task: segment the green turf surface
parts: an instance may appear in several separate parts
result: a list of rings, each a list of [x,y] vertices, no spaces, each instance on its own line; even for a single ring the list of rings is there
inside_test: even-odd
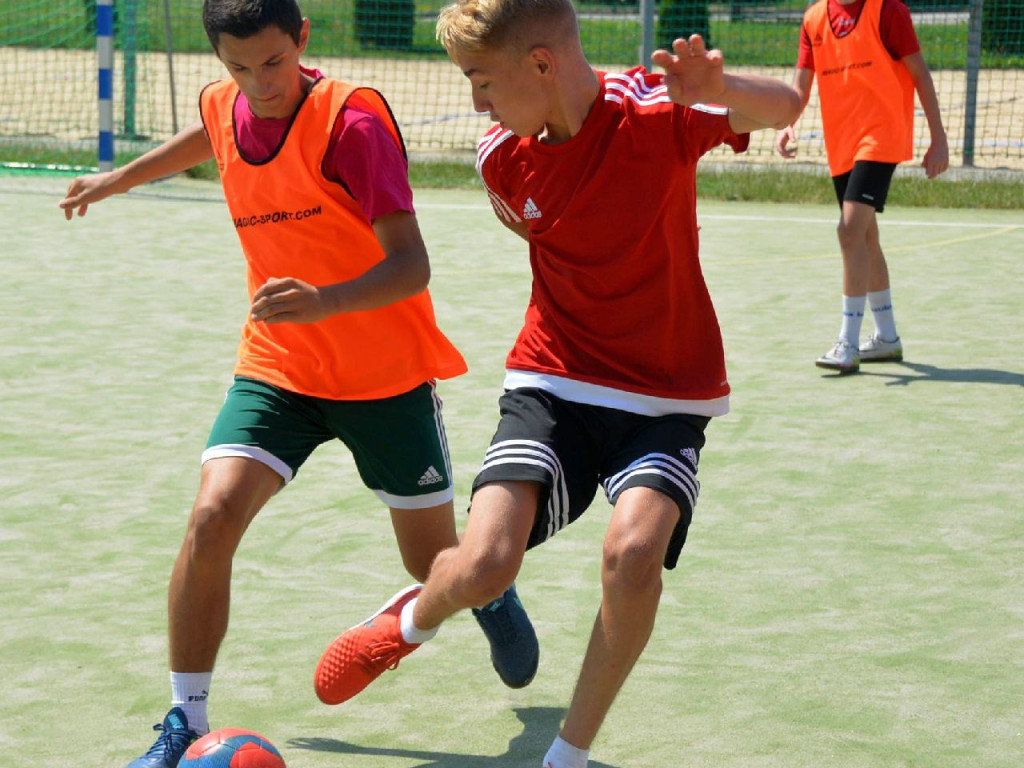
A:
[[[837,378],[812,366],[838,330],[840,302],[834,207],[705,203],[700,207],[705,270],[722,324],[734,393],[732,413],[712,423],[701,466],[702,496],[679,569],[668,574],[656,631],[593,749],[592,768],[877,768],[1018,768],[1024,753],[1024,579],[1020,543],[1024,537],[1023,361],[1024,225],[1018,212],[889,208],[881,219],[907,361]],[[0,701],[1,765],[120,767],[147,747],[167,706],[165,586],[198,480],[198,457],[230,376],[238,328],[246,309],[242,259],[224,205],[175,182],[176,200],[137,194],[99,203],[85,218],[68,224],[55,206],[65,179],[0,179],[3,351],[0,355],[0,582],[3,586],[0,656],[5,692]],[[326,446],[253,524],[236,558],[231,626],[211,693],[213,725],[256,729],[278,744],[291,768],[537,768],[566,706],[600,594],[598,551],[610,510],[603,500],[556,540],[529,554],[517,584],[543,645],[540,672],[529,689],[506,691],[490,668],[485,641],[468,614],[454,618],[433,641],[355,699],[338,707],[323,707],[312,692],[312,671],[325,644],[406,584],[387,519],[340,446]],[[493,430],[503,359],[523,315],[529,282],[524,246],[497,223],[479,191],[418,191],[420,222],[434,265],[432,287],[440,323],[468,357],[470,374],[442,386],[463,519],[467,488]]]

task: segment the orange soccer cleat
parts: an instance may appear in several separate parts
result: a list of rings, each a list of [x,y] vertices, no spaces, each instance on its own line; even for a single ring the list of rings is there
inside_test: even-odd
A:
[[[315,670],[314,685],[318,698],[327,705],[339,704],[355,696],[386,670],[396,668],[400,660],[420,646],[408,643],[402,637],[400,620],[402,608],[420,593],[422,586],[418,584],[406,588],[395,595],[378,611],[364,622],[353,627],[338,636],[324,652]]]

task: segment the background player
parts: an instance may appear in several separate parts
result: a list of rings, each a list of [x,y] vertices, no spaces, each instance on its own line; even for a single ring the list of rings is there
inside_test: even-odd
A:
[[[845,373],[858,371],[860,362],[901,361],[904,349],[895,325],[888,268],[880,243],[876,212],[883,212],[895,165],[913,157],[913,114],[915,89],[927,120],[932,141],[921,163],[931,179],[948,169],[948,147],[933,82],[918,43],[908,7],[900,0],[820,0],[805,12],[794,84],[805,107],[817,74],[826,152],[841,213],[838,236],[843,262],[843,314],[839,337],[832,349],[816,360],[817,366]],[[796,133],[792,124],[777,134],[777,149],[783,157],[794,158]],[[873,335],[859,347],[861,324],[866,303],[871,306],[875,327]]]

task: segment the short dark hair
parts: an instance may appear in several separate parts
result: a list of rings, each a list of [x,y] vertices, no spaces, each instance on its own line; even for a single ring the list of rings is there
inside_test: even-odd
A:
[[[202,14],[204,28],[214,50],[218,50],[220,35],[225,34],[244,39],[252,36],[273,25],[299,43],[302,25],[302,15],[296,0],[204,0]]]

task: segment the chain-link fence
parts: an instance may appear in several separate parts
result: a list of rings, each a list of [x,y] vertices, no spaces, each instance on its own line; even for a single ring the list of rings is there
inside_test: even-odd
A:
[[[442,0],[299,0],[303,12],[311,21],[311,40],[305,61],[332,76],[379,88],[391,102],[411,152],[470,154],[488,119],[473,112],[465,80],[434,39],[434,21]],[[0,162],[96,164],[98,130],[96,0],[0,0]],[[954,165],[1024,170],[1024,0],[909,0],[921,47],[935,80]],[[161,141],[198,117],[197,100],[201,86],[226,74],[211,50],[200,20],[201,0],[113,0],[113,101],[115,145],[119,154]],[[699,31],[724,52],[727,67],[791,80],[806,0],[708,2],[701,0],[611,0],[577,3],[585,50],[595,67],[618,72],[642,62],[646,43],[662,46],[675,37]],[[816,94],[798,125],[803,160],[825,163]],[[772,132],[757,133],[745,160],[766,161],[773,159]],[[919,155],[928,144],[927,127],[919,109],[917,124]]]

